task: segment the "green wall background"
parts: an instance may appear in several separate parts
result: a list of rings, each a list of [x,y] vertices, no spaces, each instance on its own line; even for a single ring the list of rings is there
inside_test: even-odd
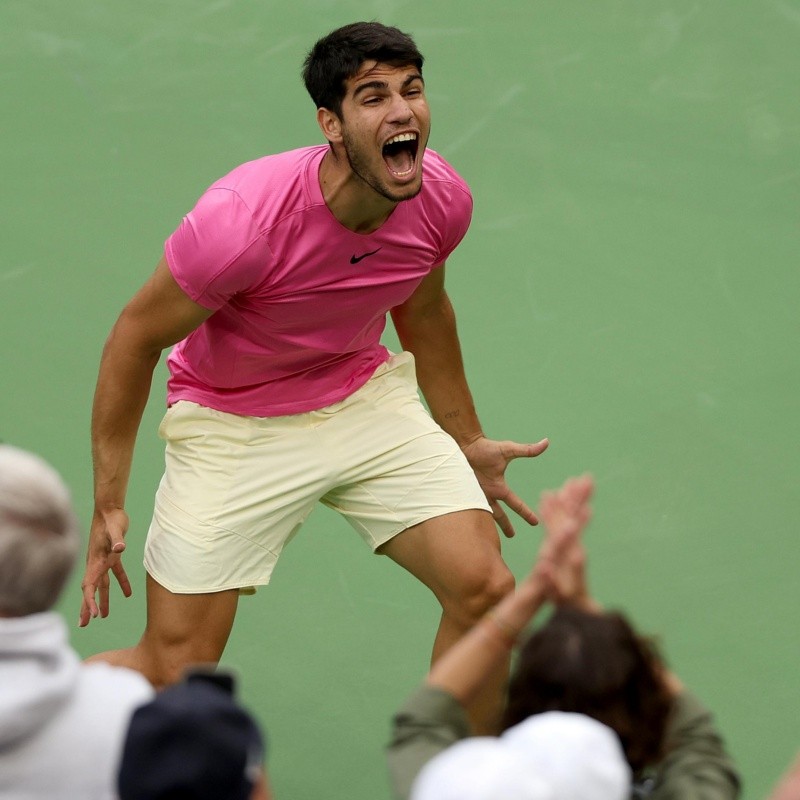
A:
[[[43,454],[66,475],[85,523],[91,515],[90,406],[102,342],[124,303],[150,273],[170,232],[208,184],[243,160],[321,140],[298,68],[315,38],[348,21],[375,18],[413,32],[427,57],[426,76],[434,123],[431,145],[452,161],[474,188],[475,212],[472,230],[449,264],[449,279],[473,391],[487,431],[499,438],[552,439],[551,451],[534,462],[513,464],[510,480],[531,501],[572,474],[591,470],[598,482],[595,518],[588,540],[592,583],[601,601],[627,610],[644,630],[659,634],[672,667],[711,705],[746,778],[745,797],[761,798],[800,746],[798,495],[798,207],[800,199],[800,9],[798,1],[645,0],[449,2],[442,0],[298,0],[291,4],[246,0],[105,0],[3,0],[0,4],[0,232],[0,438]],[[390,714],[424,673],[437,614],[431,597],[387,561],[368,554],[346,524],[321,507],[286,553],[271,585],[243,603],[224,661],[241,672],[243,697],[270,733],[270,769],[279,798],[327,797],[367,800],[388,796],[382,757]],[[136,592],[130,601],[114,595],[111,617],[73,635],[82,655],[134,642],[144,616],[141,550],[163,457],[155,431],[165,402],[161,366],[140,435],[129,496],[131,523],[127,564]],[[540,541],[536,529],[522,531],[503,551],[516,575],[524,575]],[[76,573],[61,608],[77,621],[80,581]]]

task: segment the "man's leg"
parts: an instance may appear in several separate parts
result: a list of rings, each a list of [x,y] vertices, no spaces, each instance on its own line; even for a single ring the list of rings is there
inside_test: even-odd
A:
[[[304,456],[313,457],[313,432],[303,415],[272,420],[228,414],[182,400],[168,410],[159,430],[166,443],[166,470],[156,495],[154,512],[145,547],[144,561],[147,572],[147,621],[145,631],[136,647],[102,653],[92,658],[134,668],[159,687],[176,682],[189,664],[218,662],[226,645],[238,605],[239,590],[217,587],[262,585],[268,581],[277,557],[316,501],[313,489],[305,490],[314,463],[305,469]],[[297,462],[304,468],[294,470],[287,481],[287,466],[298,449]]]
[[[501,558],[499,537],[492,516],[487,512],[479,510],[466,510],[435,517],[405,530],[384,544],[378,552],[387,555],[430,588],[442,606],[442,617],[434,643],[432,661],[436,660],[504,596],[514,589],[514,577]],[[476,734],[495,734],[505,699],[508,670],[507,663],[488,683],[478,701],[468,710]]]
[[[138,644],[131,648],[109,651],[91,657],[88,661],[102,661],[140,671],[157,689],[178,681],[186,667],[193,664],[218,662],[226,645],[233,623],[237,607],[239,593],[237,589],[205,594],[175,594],[160,585],[148,573],[147,578],[147,622],[145,631]]]

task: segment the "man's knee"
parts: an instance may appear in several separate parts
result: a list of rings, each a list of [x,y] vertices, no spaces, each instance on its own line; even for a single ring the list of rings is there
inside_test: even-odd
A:
[[[515,584],[514,576],[502,560],[485,570],[470,569],[469,573],[462,575],[456,583],[455,590],[442,600],[443,609],[446,614],[465,627],[470,627],[505,596],[514,590]]]

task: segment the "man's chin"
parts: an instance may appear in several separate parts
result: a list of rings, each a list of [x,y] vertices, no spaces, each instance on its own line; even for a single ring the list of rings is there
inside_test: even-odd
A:
[[[404,188],[392,189],[388,187],[384,187],[382,193],[386,198],[396,202],[400,202],[412,199],[418,195],[422,189],[422,179]]]

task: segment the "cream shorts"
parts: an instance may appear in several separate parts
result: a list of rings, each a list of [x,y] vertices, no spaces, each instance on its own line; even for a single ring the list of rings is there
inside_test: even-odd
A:
[[[236,588],[246,592],[258,585],[267,584],[281,551],[297,532],[318,501],[341,513],[374,551],[398,533],[427,519],[463,509],[491,510],[460,448],[432,419],[421,403],[417,388],[413,356],[405,352],[391,357],[366,384],[343,401],[313,412],[270,418],[237,416],[181,400],[168,409],[158,431],[166,443],[166,469],[156,495],[154,514],[145,546],[144,567],[153,578],[173,593],[204,593]]]

